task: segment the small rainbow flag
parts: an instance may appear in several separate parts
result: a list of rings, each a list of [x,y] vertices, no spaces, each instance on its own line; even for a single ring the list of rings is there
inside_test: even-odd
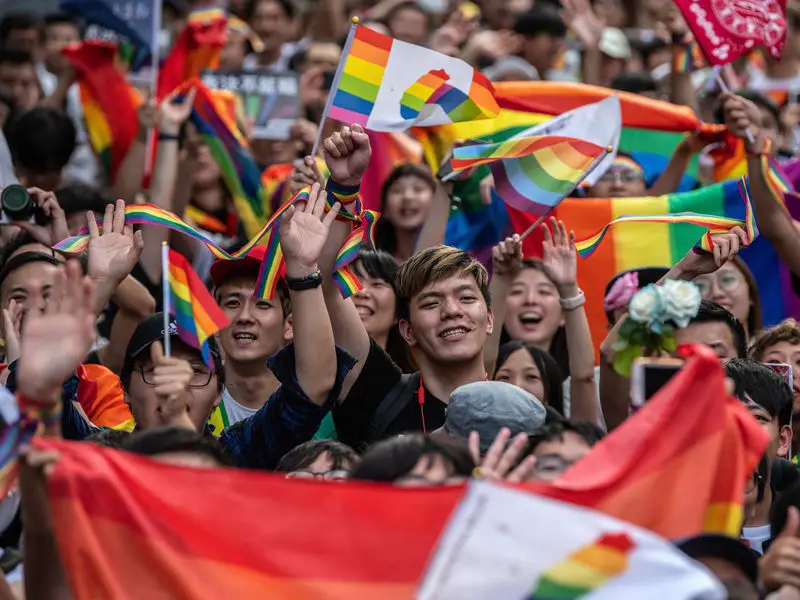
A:
[[[374,226],[380,215],[374,211],[366,210],[362,213],[362,225],[357,228],[350,234],[337,254],[333,276],[333,280],[344,299],[363,289],[362,284],[350,267],[351,263],[356,259],[363,243],[366,243],[368,248],[375,250]]]
[[[426,48],[400,41],[367,28],[354,25],[351,29],[329,99],[327,116],[349,124],[354,123],[374,131],[403,131],[413,126],[432,126],[496,117],[499,111],[491,82],[464,61],[446,56]]]
[[[582,598],[625,571],[629,561],[629,554],[635,547],[635,543],[627,533],[622,532],[614,534],[604,534],[592,543],[581,548],[543,573],[527,600],[572,600]]]
[[[611,149],[578,139],[556,136],[538,136],[529,138],[513,139],[493,144],[465,145],[454,150],[452,164],[454,170],[460,171],[489,163],[495,182],[493,196],[522,211],[542,216],[547,214],[569,194]]]
[[[211,367],[213,363],[207,340],[217,332],[228,326],[229,322],[203,283],[183,256],[169,248],[169,275],[168,279],[171,295],[170,309],[176,320],[179,336],[187,344],[200,350],[206,364]]]

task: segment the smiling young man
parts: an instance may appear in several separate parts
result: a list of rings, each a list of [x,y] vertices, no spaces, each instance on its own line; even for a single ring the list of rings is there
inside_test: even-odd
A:
[[[235,261],[217,261],[212,266],[210,272],[215,298],[231,324],[217,335],[225,357],[225,383],[220,404],[210,419],[216,436],[224,429],[255,414],[278,387],[280,383],[267,365],[267,360],[292,340],[291,304],[288,291],[283,283],[279,284],[274,300],[268,301],[254,296],[260,266],[267,247],[254,247],[245,258]]]
[[[379,345],[369,337],[352,299],[343,299],[330,277],[337,252],[351,229],[347,221],[336,221],[319,265],[325,275],[325,297],[337,345],[359,360],[346,381],[340,401],[332,412],[339,440],[361,451],[371,443],[394,434],[411,431],[431,432],[444,424],[447,399],[458,386],[484,379],[483,347],[494,326],[488,287],[488,274],[480,263],[463,251],[445,246],[432,247],[414,255],[401,266],[396,280],[399,329],[420,368],[418,373],[403,376],[399,368]],[[332,180],[329,184],[329,192],[346,201],[356,193],[371,154],[368,137],[360,127],[344,128],[325,140],[323,145]],[[307,157],[305,165],[311,170],[313,162]]]

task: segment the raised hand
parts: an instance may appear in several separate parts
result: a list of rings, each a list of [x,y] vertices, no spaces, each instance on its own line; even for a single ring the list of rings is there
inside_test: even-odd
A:
[[[49,299],[43,312],[32,310],[27,311],[20,341],[21,356],[17,373],[18,389],[26,396],[43,401],[59,401],[62,383],[68,379],[85,358],[96,338],[95,315],[92,309],[93,284],[90,278],[82,275],[80,263],[71,259],[56,275]]]
[[[724,233],[711,235],[711,240],[713,244],[713,253],[701,251],[690,250],[679,263],[680,269],[690,278],[702,275],[713,273],[737,255],[741,248],[746,247],[748,243],[746,234],[742,227],[737,226]]]
[[[786,521],[782,531],[780,531],[759,564],[759,573],[767,591],[775,591],[786,585],[800,588],[800,512],[796,506],[790,506],[787,512]]]
[[[190,363],[183,359],[164,355],[162,343],[158,341],[151,344],[150,355],[153,366],[152,380],[154,385],[153,390],[159,401],[157,410],[162,424],[182,427],[190,429],[195,429],[187,408],[193,404],[182,397],[189,393],[189,388],[194,375],[194,371]]]
[[[89,230],[88,265],[88,275],[96,282],[113,284],[115,288],[132,270],[140,258],[144,245],[141,231],[134,232],[132,226],[125,223],[125,204],[124,200],[118,200],[115,205],[108,204],[105,210],[102,233],[99,231],[94,213],[90,211],[86,212]]]
[[[562,16],[564,20],[570,28],[581,41],[585,49],[591,49],[595,48],[599,45],[605,25],[605,21],[599,17],[593,10],[589,0],[561,0],[563,7]]]
[[[761,118],[759,110],[753,103],[746,99],[728,92],[724,92],[721,96],[723,104],[725,123],[729,130],[747,143],[749,142],[748,130],[757,143],[762,136],[762,131],[760,126]]]
[[[519,460],[528,444],[527,436],[522,432],[509,442],[511,435],[507,428],[502,428],[484,456],[480,456],[480,438],[477,432],[471,432],[468,441],[469,449],[475,463],[480,466],[476,469],[476,475],[493,480],[501,480],[513,483],[521,483],[530,477],[536,462],[535,456],[531,455],[520,462]]]
[[[521,241],[519,235],[515,235],[507,238],[496,245],[492,248],[493,276],[506,277],[514,277],[519,271],[522,265],[522,254]]]
[[[563,222],[551,217],[548,224],[542,224],[543,235],[542,258],[541,262],[544,273],[556,286],[562,298],[574,297],[577,293],[577,253],[574,242],[574,235],[571,231],[568,235]]]
[[[30,234],[34,239],[48,246],[52,246],[70,236],[65,214],[56,197],[55,193],[36,187],[32,187],[27,190],[31,197],[42,211],[49,221],[44,225],[20,221],[14,223]]]
[[[313,186],[316,182],[323,189],[325,184],[325,179],[319,169],[316,160],[307,155],[304,159],[295,161],[290,183],[292,196],[305,188]]]
[[[163,100],[159,108],[158,123],[160,130],[165,133],[177,134],[183,124],[191,114],[196,94],[196,88],[192,88],[180,101],[175,92]]]
[[[338,201],[325,215],[326,193],[321,191],[319,183],[314,183],[311,189],[308,201],[302,206],[293,206],[285,212],[280,223],[279,236],[281,247],[285,258],[287,277],[303,277],[316,271],[318,260],[329,234],[330,228],[335,219],[340,207]]]
[[[323,154],[332,179],[341,185],[352,186],[358,186],[370,162],[372,152],[368,136],[360,125],[354,125],[350,127],[344,127],[323,141]]]
[[[4,349],[7,363],[10,363],[20,358],[21,354],[20,341],[22,320],[25,312],[23,304],[19,303],[12,299],[10,301],[7,309],[3,309],[4,341]]]
[[[151,98],[146,98],[139,107],[137,111],[137,115],[139,126],[139,134],[143,140],[145,131],[155,129],[158,125],[158,108],[155,100]]]

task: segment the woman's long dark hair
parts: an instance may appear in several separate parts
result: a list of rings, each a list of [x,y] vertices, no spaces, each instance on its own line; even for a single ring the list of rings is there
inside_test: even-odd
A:
[[[387,197],[390,189],[401,177],[411,176],[424,180],[433,190],[435,190],[435,182],[429,170],[424,167],[410,163],[403,163],[394,168],[385,180],[381,189],[381,213],[385,212]],[[392,255],[397,251],[397,235],[394,225],[384,218],[377,221],[375,232],[376,244],[380,249],[385,251]]]
[[[550,345],[549,352],[550,356],[554,359],[565,380],[569,375],[569,353],[567,345],[566,333],[564,326],[560,326],[553,338]],[[544,273],[541,264],[541,260],[530,258],[523,260],[523,269],[532,269]],[[501,344],[512,341],[503,325],[501,337]]]
[[[525,350],[530,354],[540,373],[544,388],[545,398],[539,399],[542,403],[548,405],[563,415],[564,413],[563,387],[564,376],[556,361],[548,352],[544,351],[530,343],[525,343],[518,341],[510,341],[500,346],[493,379],[495,379],[498,372],[512,354],[519,350]]]
[[[382,280],[389,284],[397,299],[397,291],[395,285],[395,279],[399,266],[396,260],[387,252],[380,250],[374,251],[362,249],[353,265],[355,273],[360,277],[369,277]],[[399,327],[396,323],[390,331],[387,339],[386,352],[404,373],[411,373],[417,370],[412,361],[409,348],[399,331]]]

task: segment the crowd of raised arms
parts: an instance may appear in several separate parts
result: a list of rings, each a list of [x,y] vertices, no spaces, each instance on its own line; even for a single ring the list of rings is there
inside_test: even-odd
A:
[[[795,0],[130,0],[1,1],[0,10],[0,495],[0,600],[265,598],[398,600],[402,598],[708,598],[800,600],[800,315],[800,155],[800,4]],[[716,67],[686,11],[737,35],[762,18],[763,39],[730,63]],[[154,18],[148,58],[127,38],[95,37],[112,9],[137,33],[139,11]],[[478,516],[451,541],[480,493],[509,521],[478,540]],[[524,132],[571,110],[597,110],[581,127]],[[774,54],[769,25],[786,29],[781,57]]]

